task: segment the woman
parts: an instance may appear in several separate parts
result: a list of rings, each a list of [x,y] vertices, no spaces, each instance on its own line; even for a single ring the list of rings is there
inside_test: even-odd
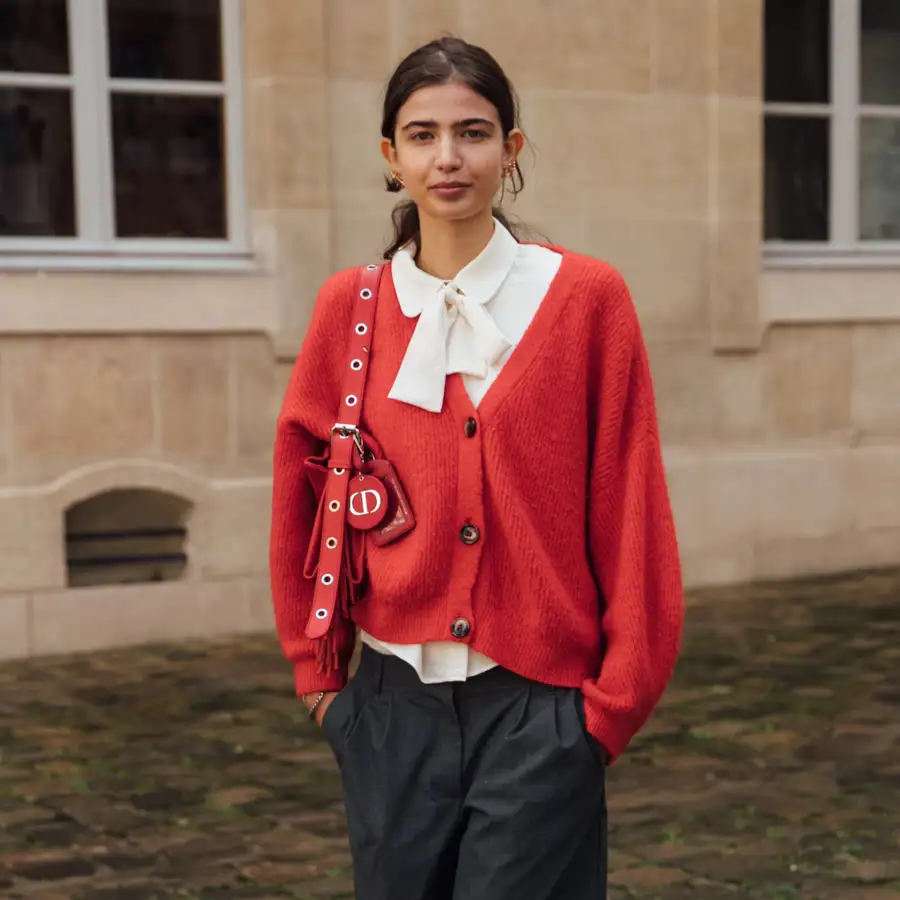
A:
[[[401,63],[386,90],[382,134],[389,189],[410,195],[394,216],[396,233],[377,295],[361,426],[368,448],[391,463],[411,504],[416,526],[391,544],[365,539],[365,592],[347,599],[325,638],[307,636],[315,589],[320,503],[304,461],[333,448],[360,273],[343,271],[325,283],[284,400],[275,449],[271,570],[277,625],[285,653],[295,667],[297,691],[328,738],[341,768],[358,900],[596,900],[606,895],[605,766],[619,756],[656,705],[673,670],[681,634],[683,607],[679,560],[663,469],[650,374],[636,315],[623,280],[610,266],[567,250],[517,242],[494,201],[509,181],[514,192],[523,186],[517,159],[523,145],[514,93],[500,66],[485,50],[447,37],[422,47]],[[358,671],[347,683],[356,628],[364,642]],[[308,548],[314,561],[303,574]]]

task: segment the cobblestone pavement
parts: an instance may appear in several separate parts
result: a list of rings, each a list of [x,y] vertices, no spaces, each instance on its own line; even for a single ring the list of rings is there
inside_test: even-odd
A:
[[[14,900],[122,900],[244,898],[352,898],[337,771],[327,749],[293,697],[290,673],[270,635],[219,643],[156,647],[0,665],[0,896]],[[886,900],[900,897],[900,574],[880,574],[694,594],[685,651],[675,682],[660,709],[626,756],[609,773],[612,824],[611,895],[616,900],[721,900],[725,898],[829,900]]]

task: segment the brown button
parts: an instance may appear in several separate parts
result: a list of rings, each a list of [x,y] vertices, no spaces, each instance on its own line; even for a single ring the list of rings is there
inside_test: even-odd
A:
[[[466,437],[471,439],[476,435],[477,431],[477,423],[476,419],[472,418],[468,418],[465,423],[464,429]]]
[[[451,633],[454,638],[461,639],[467,637],[470,632],[471,628],[469,621],[467,619],[460,617],[453,621],[451,628]]]
[[[475,525],[466,525],[461,529],[460,536],[463,543],[469,545],[474,545],[480,540],[480,531]]]

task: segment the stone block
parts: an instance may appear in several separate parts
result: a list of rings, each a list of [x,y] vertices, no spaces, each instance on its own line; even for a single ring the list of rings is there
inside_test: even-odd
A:
[[[325,8],[328,0],[303,0],[302,4],[294,0],[244,0],[244,41],[247,78],[276,78],[321,77],[326,74],[326,49]]]
[[[719,215],[722,219],[744,221],[759,222],[762,214],[763,140],[762,136],[763,118],[762,108],[756,100],[727,100],[716,104],[716,126],[713,133],[714,146],[711,150],[717,161],[716,167],[718,186],[717,194]],[[761,230],[755,233],[757,253],[761,236]]]
[[[760,306],[760,255],[761,225],[759,220],[725,221],[718,222],[712,239],[710,277],[710,321],[713,346],[723,350],[749,351],[758,349],[762,340],[762,318]]]
[[[853,352],[852,387],[852,415],[853,425],[866,435],[876,437],[900,437],[900,323],[874,323],[854,326],[852,330]]]
[[[461,0],[462,26],[467,37],[489,49],[518,86],[571,90],[643,94],[651,89],[651,18],[649,0],[574,0],[553,4],[540,0],[490,0]]]
[[[281,398],[277,394],[275,358],[271,342],[264,338],[245,337],[231,339],[231,364],[235,370],[232,377],[236,385],[236,409],[232,411],[236,421],[237,455],[243,458],[257,459],[268,467],[270,463],[276,423]]]
[[[762,97],[763,83],[764,49],[763,44],[764,0],[717,0],[717,32],[716,36],[717,54],[717,91],[720,95],[757,98]]]
[[[778,437],[803,438],[822,436],[849,429],[850,423],[853,351],[853,332],[840,324],[816,326],[788,326],[772,328],[767,343],[768,385],[769,401],[773,406]]]
[[[709,167],[708,105],[700,99],[655,96],[641,98],[550,93],[533,95],[526,113],[539,155],[537,175],[538,201],[543,212],[618,220],[639,219],[691,219],[705,222],[708,213]]]
[[[616,267],[627,281],[645,333],[664,336],[668,338],[705,336],[708,326],[707,294],[708,274],[708,226],[702,222],[691,220],[651,221],[589,220],[581,226],[590,255],[604,259]]]
[[[661,435],[664,442],[683,443],[696,443],[708,440],[712,434],[713,422],[712,356],[705,342],[656,339],[648,335],[646,341],[648,350],[659,417]]]
[[[39,655],[87,652],[104,648],[191,638],[208,638],[241,632],[267,630],[272,624],[266,579],[260,577],[201,583],[190,581],[75,589],[40,594],[33,596],[33,654]]]
[[[102,337],[81,337],[23,338],[8,343],[4,349],[6,376],[9,380],[11,449],[14,458],[31,462],[49,460],[80,460],[130,454],[139,455],[150,453],[153,447],[154,425],[152,359],[147,341],[141,338],[116,336]]]
[[[330,205],[328,99],[327,82],[325,78],[261,79],[250,83],[247,90],[247,157],[248,191],[251,208],[257,209],[324,209]]]
[[[770,432],[771,412],[766,402],[765,383],[765,361],[759,353],[718,355],[714,362],[715,407],[714,412],[715,436],[727,442],[763,439]]]
[[[229,377],[228,340],[224,338],[190,337],[168,337],[158,343],[158,395],[161,451],[165,456],[193,460],[227,459],[231,449],[229,421]]]
[[[326,28],[328,43],[328,70],[331,77],[368,80],[384,82],[389,78],[395,59],[393,54],[391,0],[366,0],[365,4],[357,0],[326,0]]]
[[[655,69],[655,89],[664,93],[707,95],[714,85],[715,51],[713,44],[713,6],[704,0],[656,0],[653,9],[653,38]]]
[[[9,595],[0,593],[0,660],[27,657],[31,652],[30,623],[31,614],[30,605],[30,598],[23,596]]]
[[[394,44],[398,61],[409,52],[430,41],[447,34],[461,34],[461,15],[457,0],[394,0]]]
[[[54,505],[51,499],[37,490],[9,488],[0,491],[0,558],[3,562],[0,568],[0,600],[3,593],[60,587],[66,584],[66,551],[63,526],[63,511]]]

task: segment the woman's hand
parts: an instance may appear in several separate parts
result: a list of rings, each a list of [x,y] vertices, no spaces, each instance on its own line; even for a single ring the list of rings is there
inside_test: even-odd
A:
[[[330,692],[326,692],[315,711],[314,720],[319,727],[321,727],[325,713],[331,703],[338,694],[335,690]],[[302,700],[307,709],[311,709],[316,700],[318,693],[303,695]]]

